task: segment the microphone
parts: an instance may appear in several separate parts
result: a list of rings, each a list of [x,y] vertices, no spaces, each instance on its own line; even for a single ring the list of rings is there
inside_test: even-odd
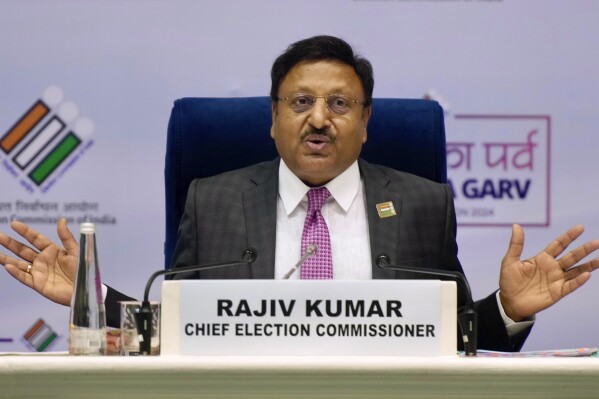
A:
[[[160,270],[152,274],[147,283],[144,294],[144,298],[138,312],[135,315],[137,323],[138,334],[140,343],[140,354],[147,355],[151,353],[151,327],[152,313],[150,303],[148,299],[150,289],[153,282],[159,275],[173,275],[186,272],[200,271],[205,270],[222,268],[240,265],[249,265],[257,259],[257,251],[253,248],[248,248],[242,252],[241,260],[211,264],[197,265],[193,265],[172,269],[166,269]]]
[[[377,257],[375,262],[378,267],[387,270],[402,271],[422,275],[428,275],[443,279],[443,278],[458,282],[466,296],[466,304],[464,309],[458,316],[458,320],[464,344],[465,356],[476,356],[477,352],[477,315],[474,309],[474,303],[472,298],[470,286],[463,273],[456,271],[451,271],[436,269],[422,268],[400,265],[391,265],[390,259],[386,254],[382,254]]]
[[[300,268],[307,259],[312,256],[316,255],[317,251],[317,245],[315,244],[308,244],[306,248],[306,250],[304,254],[296,264],[284,275],[283,280],[286,280],[290,278],[298,268]]]

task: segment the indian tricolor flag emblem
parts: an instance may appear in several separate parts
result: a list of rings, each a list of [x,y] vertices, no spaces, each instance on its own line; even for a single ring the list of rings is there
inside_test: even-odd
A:
[[[50,326],[47,325],[43,319],[39,318],[34,324],[23,336],[23,338],[28,345],[38,352],[42,352],[48,348],[56,339],[57,335]]]
[[[390,200],[389,202],[387,202],[381,203],[376,205],[377,211],[380,218],[385,218],[397,215],[393,204]]]
[[[31,106],[5,134],[0,137],[0,150],[8,155],[13,164],[3,162],[4,167],[16,178],[21,178],[21,183],[31,193],[37,186],[43,193],[55,182],[50,178],[54,174],[62,175],[70,164],[67,160],[74,157],[76,150],[80,147],[88,148],[94,141],[88,140],[86,145],[82,146],[93,131],[93,124],[89,118],[79,117],[78,107],[72,102],[63,100],[63,94],[61,89],[57,87],[49,87],[42,97],[34,102]],[[25,175],[28,179],[22,179]]]

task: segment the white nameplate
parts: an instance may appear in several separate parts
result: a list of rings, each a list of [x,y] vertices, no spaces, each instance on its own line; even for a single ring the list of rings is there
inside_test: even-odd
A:
[[[392,355],[417,356],[455,355],[457,350],[456,283],[431,280],[310,281],[286,280],[183,280],[164,282],[162,291],[161,354],[168,355]]]

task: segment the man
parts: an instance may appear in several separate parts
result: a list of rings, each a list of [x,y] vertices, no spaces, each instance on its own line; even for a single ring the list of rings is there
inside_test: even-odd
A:
[[[319,242],[318,255],[302,266],[299,278],[371,279],[405,277],[399,273],[381,270],[375,266],[375,257],[385,252],[394,263],[462,271],[457,255],[455,215],[452,196],[447,186],[359,160],[362,145],[366,142],[374,82],[370,62],[354,53],[348,44],[336,37],[319,36],[293,43],[274,63],[271,73],[272,123],[271,134],[281,158],[191,183],[178,237],[173,267],[220,262],[250,246],[256,248],[260,256],[250,269],[226,268],[190,274],[186,278],[281,278],[305,251],[308,243]],[[574,227],[554,241],[535,257],[520,261],[524,240],[522,227],[514,225],[509,247],[501,265],[499,291],[476,303],[479,319],[479,348],[509,351],[520,349],[528,333],[534,314],[550,306],[585,283],[599,264],[597,259],[572,267],[587,255],[599,248],[599,240],[590,241],[556,259],[584,231],[581,226]],[[14,222],[12,228],[31,244],[33,248],[0,234],[0,244],[17,255],[20,259],[0,254],[0,261],[11,275],[50,299],[66,305],[70,300],[78,245],[63,220],[58,223],[58,234],[64,248],[59,247],[22,223]],[[377,218],[375,204],[392,200],[402,210],[396,218]],[[116,301],[128,298],[109,288],[106,298],[109,322],[115,324]]]

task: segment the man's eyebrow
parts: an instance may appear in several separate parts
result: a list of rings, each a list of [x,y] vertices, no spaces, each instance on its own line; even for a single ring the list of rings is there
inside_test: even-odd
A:
[[[298,89],[294,91],[296,92],[307,93],[313,93],[313,91],[308,88],[304,86],[301,86],[297,88]]]
[[[331,90],[330,89],[327,93],[316,94],[319,95],[340,94],[346,94],[348,88],[343,89],[338,87]],[[294,93],[298,93],[315,94],[314,91],[304,86],[300,86],[295,90],[293,90]]]

